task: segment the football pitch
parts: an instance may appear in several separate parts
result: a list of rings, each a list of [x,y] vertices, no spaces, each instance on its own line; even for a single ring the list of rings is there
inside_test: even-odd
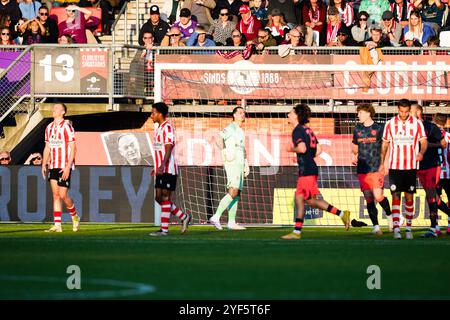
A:
[[[450,299],[450,236],[444,235],[438,239],[423,239],[419,237],[426,229],[415,229],[413,240],[394,240],[389,232],[377,238],[369,234],[369,228],[352,228],[347,232],[342,228],[327,228],[305,227],[302,240],[279,240],[280,235],[290,232],[291,228],[274,227],[270,228],[253,227],[243,231],[217,231],[210,226],[192,226],[187,235],[180,235],[180,226],[170,226],[171,234],[166,237],[153,238],[147,234],[159,228],[143,224],[82,224],[79,233],[71,232],[71,224],[63,224],[64,233],[55,234],[43,233],[51,224],[7,224],[0,224],[0,299],[193,299],[197,300],[224,299],[398,299]],[[374,265],[379,267],[379,289],[369,290],[367,284],[374,282],[370,278],[373,274],[366,269]],[[72,277],[77,274],[68,266],[75,266],[78,270],[80,289],[69,290],[67,284],[75,283]]]

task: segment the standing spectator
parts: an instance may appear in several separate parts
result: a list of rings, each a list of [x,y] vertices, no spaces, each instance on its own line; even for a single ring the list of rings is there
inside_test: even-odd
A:
[[[5,27],[1,28],[1,38],[0,45],[13,45],[16,44],[12,41],[11,36],[11,32],[8,27]]]
[[[191,11],[187,8],[183,8],[180,12],[180,17],[179,21],[175,22],[173,26],[173,27],[177,27],[181,32],[182,36],[182,38],[189,38],[195,30],[198,24],[197,21],[193,20],[192,19]]]
[[[0,154],[0,165],[10,165],[12,160],[11,159],[10,152],[8,151],[1,151]]]
[[[340,19],[340,17],[338,9],[334,6],[330,6],[327,13],[328,13],[327,33],[326,40],[326,45],[329,46],[335,46],[338,41],[337,36],[337,34],[340,28],[343,23]]]
[[[425,22],[430,23],[435,31],[435,33],[439,33],[442,26],[443,18],[446,7],[440,0],[416,0],[414,3],[415,8],[421,11],[422,20]]]
[[[247,42],[247,41],[246,37],[237,29],[236,29],[232,31],[231,37],[226,40],[226,46],[236,46],[234,47],[245,46]]]
[[[23,24],[19,27],[19,28],[22,33],[22,39],[23,37],[22,44],[25,45],[29,45],[37,43],[42,43],[43,37],[44,32],[45,34],[45,29],[38,19],[31,19],[33,20],[28,20]]]
[[[284,19],[290,28],[291,28],[295,27],[293,26],[299,24],[295,15],[295,6],[294,0],[269,0],[268,11],[272,12],[273,9],[277,9],[284,15]]]
[[[343,21],[345,25],[349,27],[353,24],[354,20],[354,12],[353,7],[351,3],[347,3],[347,0],[330,0],[329,8],[330,7],[335,7],[338,9],[341,21]]]
[[[199,25],[191,36],[188,40],[186,44],[186,46],[194,46],[207,47],[211,47],[216,45],[214,41],[206,37],[206,30],[203,26]]]
[[[236,26],[235,22],[230,19],[232,19],[230,15],[229,9],[225,7],[220,9],[219,19],[215,20],[211,26],[208,33],[212,35],[214,40],[217,44],[221,44],[226,45],[226,41],[231,35]]]
[[[387,0],[361,0],[361,5],[360,3],[359,11],[366,11],[370,16],[370,18],[368,22],[368,26],[370,27],[375,24],[378,24],[381,19],[383,12],[390,9],[389,8],[389,1]]]
[[[87,44],[86,29],[86,22],[92,14],[92,12],[85,8],[81,8],[75,5],[70,5],[66,7],[67,19],[59,23],[58,27],[60,35],[66,34],[70,35],[74,39],[77,44]]]
[[[398,46],[401,40],[402,33],[402,29],[401,25],[395,22],[393,13],[388,10],[383,13],[382,17],[382,21],[380,21],[380,26],[381,24],[383,34],[387,37],[388,37],[391,42],[393,46]]]
[[[258,31],[262,26],[261,22],[253,15],[251,13],[249,6],[245,5],[242,5],[239,10],[240,16],[241,14],[241,19],[237,26],[237,28],[241,33],[245,35],[247,41],[252,41],[257,37]]]
[[[143,35],[146,32],[151,32],[154,37],[154,45],[159,46],[162,40],[168,31],[169,31],[170,27],[168,23],[160,19],[160,13],[158,5],[152,5],[150,8],[150,18],[141,28],[139,34],[139,45],[144,46]]]
[[[277,42],[277,44],[279,44],[286,39],[286,35],[289,33],[290,29],[285,21],[283,16],[280,10],[276,8],[271,11],[271,13],[266,28]]]
[[[324,25],[326,21],[326,7],[322,0],[304,0],[306,1],[303,7],[302,12],[302,17],[305,25],[313,29],[313,45],[317,46],[325,42],[325,39],[322,40],[321,34],[324,29]]]
[[[409,23],[408,25],[404,27],[404,34],[406,34],[409,30],[413,33],[415,38],[423,45],[427,42],[428,38],[435,35],[435,32],[431,26],[423,23],[421,15],[419,11],[413,11],[410,15]]]
[[[42,6],[39,10],[39,14],[38,18],[40,22],[44,27],[45,31],[43,35],[43,42],[46,43],[57,43],[58,41],[59,33],[58,26],[56,21],[49,17],[49,10],[46,6]]]
[[[393,12],[394,18],[394,20],[398,23],[403,27],[407,25],[408,23],[409,18],[410,14],[414,9],[414,3],[409,1],[410,0],[393,0],[395,1],[390,4],[390,11]]]
[[[3,15],[7,15],[10,17],[11,21],[11,26],[15,26],[18,21],[22,18],[22,14],[17,1],[15,0],[0,0],[0,11]]]
[[[213,19],[211,15],[211,10],[216,7],[216,1],[212,0],[185,0],[182,8],[186,8],[190,10],[193,16],[195,16],[197,23],[208,29],[213,22]]]
[[[244,2],[240,0],[217,0],[216,2],[216,6],[212,11],[212,15],[213,19],[218,19],[219,17],[220,11],[219,9],[224,7],[228,8],[231,15],[236,18],[232,19],[235,21],[239,15],[239,11],[240,7],[244,4]]]
[[[24,165],[37,165],[41,166],[42,164],[42,157],[41,153],[37,152],[35,153],[31,153],[25,162]]]
[[[111,35],[111,20],[114,20],[113,9],[114,0],[80,0],[78,4],[79,7],[86,7],[101,8],[101,13],[102,33],[105,35]]]
[[[181,41],[182,37],[182,35],[181,30],[177,27],[173,26],[169,31],[163,39],[161,43],[161,46],[167,46],[176,47],[185,46],[185,43]],[[144,36],[144,43],[145,41],[145,34]]]
[[[19,7],[23,18],[28,19],[26,20],[31,20],[37,17],[38,15],[39,8],[41,7],[41,3],[37,1],[33,0],[21,0],[19,3]]]
[[[251,0],[250,3],[250,7],[252,15],[256,16],[258,20],[260,20],[263,26],[267,26],[266,25],[268,21],[268,10],[267,8],[262,6],[262,0]]]
[[[353,38],[357,43],[361,44],[368,40],[370,36],[369,30],[367,22],[370,16],[367,12],[363,11],[360,11],[358,17],[356,25],[352,26],[351,33]]]

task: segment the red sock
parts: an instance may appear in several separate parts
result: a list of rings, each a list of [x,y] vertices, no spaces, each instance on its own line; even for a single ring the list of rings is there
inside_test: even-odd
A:
[[[161,210],[162,208],[161,217],[161,230],[164,232],[168,232],[169,222],[170,222],[171,206],[171,202],[169,201],[165,201],[161,203]]]
[[[55,225],[60,226],[61,224],[61,217],[62,213],[59,211],[54,211],[53,216],[54,214],[54,221]]]
[[[72,208],[67,208],[68,211],[72,217],[76,216],[77,215],[77,211],[76,210],[75,205],[73,205]]]
[[[171,213],[176,216],[182,221],[186,218],[186,214],[181,211],[173,202],[171,205]]]
[[[341,212],[340,210],[335,207],[331,205],[329,205],[326,211],[332,213],[332,214],[340,216]]]
[[[295,225],[295,230],[301,232],[304,220],[305,219],[296,218]]]
[[[406,230],[407,230],[411,231],[412,221],[414,214],[414,202],[412,201],[405,203],[406,217]]]
[[[398,232],[400,228],[400,200],[393,199],[392,202],[392,212],[393,226],[394,230],[398,228]]]

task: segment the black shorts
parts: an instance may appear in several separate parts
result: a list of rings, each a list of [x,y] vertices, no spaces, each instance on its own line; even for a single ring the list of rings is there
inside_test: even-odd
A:
[[[438,184],[437,191],[440,197],[442,195],[442,191],[445,191],[447,197],[450,201],[450,179],[441,179]]]
[[[390,186],[391,194],[399,192],[416,193],[417,170],[389,170],[389,182]]]
[[[57,185],[61,187],[70,188],[71,172],[72,171],[70,168],[70,171],[69,176],[67,180],[62,180],[62,176],[63,172],[59,172],[63,170],[61,169],[57,168],[59,169],[50,169],[48,173],[48,180],[55,180],[57,181]]]
[[[156,175],[155,180],[155,188],[164,189],[172,191],[175,191],[176,187],[177,179],[177,175],[167,174],[169,173],[164,173],[161,175]]]

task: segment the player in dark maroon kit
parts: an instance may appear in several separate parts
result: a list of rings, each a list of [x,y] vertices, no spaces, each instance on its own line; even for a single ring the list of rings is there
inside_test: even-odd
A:
[[[289,151],[297,153],[297,159],[299,170],[299,176],[297,184],[296,197],[297,213],[295,223],[295,229],[290,233],[280,238],[288,240],[301,238],[301,232],[304,220],[305,210],[305,201],[308,206],[326,211],[338,216],[341,218],[348,231],[350,224],[350,212],[340,210],[321,199],[316,199],[320,193],[317,182],[318,178],[318,167],[315,162],[314,158],[320,154],[321,149],[317,139],[312,130],[307,125],[312,112],[307,104],[298,104],[292,109],[288,115],[289,122],[294,128],[292,135],[292,145]]]
[[[437,189],[440,177],[441,169],[439,150],[446,147],[445,135],[436,124],[422,118],[423,110],[422,106],[418,104],[411,104],[411,115],[422,121],[428,140],[428,147],[420,164],[417,174],[420,182],[426,193],[426,200],[428,204],[431,223],[431,226],[428,232],[422,236],[426,238],[433,238],[438,237],[440,233],[437,220],[437,213],[438,209],[449,215],[450,214],[450,210],[446,204],[441,199],[437,193]]]
[[[387,216],[391,217],[391,210],[388,200],[383,196],[384,182],[384,176],[379,170],[381,163],[381,150],[383,130],[384,126],[378,123],[374,122],[373,118],[375,114],[375,110],[373,106],[368,104],[364,104],[357,107],[359,122],[353,131],[352,152],[356,158],[354,162],[357,166],[357,172],[361,190],[367,203],[367,208],[369,215],[374,227],[372,233],[376,235],[383,235],[378,222],[378,212],[375,201],[379,203],[384,210]]]

